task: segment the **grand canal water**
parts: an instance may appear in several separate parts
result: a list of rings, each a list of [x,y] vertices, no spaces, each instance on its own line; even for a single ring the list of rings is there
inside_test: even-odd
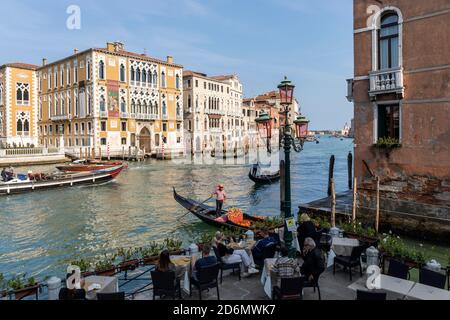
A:
[[[165,162],[150,160],[142,163],[130,163],[129,169],[123,172],[117,180],[100,186],[88,186],[46,191],[0,198],[0,272],[5,274],[25,272],[41,279],[48,275],[63,275],[68,261],[77,257],[94,255],[120,247],[145,246],[150,240],[160,240],[169,236],[179,237],[188,245],[193,234],[210,228],[189,214],[181,218],[187,212],[174,201],[172,193],[172,185],[182,194],[202,201],[208,198],[217,183],[224,183],[230,199],[226,205],[239,207],[252,214],[265,215],[279,215],[279,184],[257,188],[248,178],[249,164],[188,164],[180,165],[170,161]],[[322,137],[319,144],[307,143],[302,154],[293,154],[292,167],[292,191],[294,208],[300,203],[326,196],[329,158],[333,153],[336,157],[335,171],[336,191],[347,190],[347,155],[353,148],[352,140]],[[34,170],[52,170],[51,166]]]

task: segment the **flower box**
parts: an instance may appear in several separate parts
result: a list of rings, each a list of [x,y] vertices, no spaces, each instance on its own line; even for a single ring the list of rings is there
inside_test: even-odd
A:
[[[116,269],[115,267],[107,270],[97,271],[96,269],[95,274],[98,276],[114,276],[116,273]]]
[[[157,255],[153,255],[155,256],[145,257],[143,259],[143,263],[145,266],[152,265],[157,264],[155,263],[159,260],[159,256]]]
[[[119,268],[121,271],[134,270],[138,267],[140,262],[138,259],[133,259],[135,260],[131,260],[123,262],[119,264]]]
[[[36,284],[35,285],[24,288],[17,290],[13,291],[15,299],[16,300],[20,300],[26,297],[32,295],[36,295],[38,292],[39,286],[40,285]]]
[[[364,235],[360,235],[356,233],[350,232],[344,232],[344,236],[348,238],[357,239],[361,242],[367,243],[368,244],[372,246],[376,246],[379,240],[378,238]]]

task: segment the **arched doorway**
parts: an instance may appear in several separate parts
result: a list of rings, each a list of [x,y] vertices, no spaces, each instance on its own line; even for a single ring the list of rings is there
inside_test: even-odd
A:
[[[146,153],[151,153],[151,135],[149,130],[145,127],[141,130],[141,131],[139,135],[139,146],[140,150],[145,150]]]

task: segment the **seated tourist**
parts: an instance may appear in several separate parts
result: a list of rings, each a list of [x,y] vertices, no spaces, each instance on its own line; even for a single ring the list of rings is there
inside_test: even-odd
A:
[[[276,282],[274,282],[275,286],[281,287],[281,278],[292,278],[298,276],[300,272],[300,268],[298,264],[296,259],[290,258],[288,257],[289,251],[285,246],[282,246],[280,250],[281,255],[276,261],[271,271],[276,278]]]
[[[306,238],[311,237],[309,238],[314,238],[316,235],[316,228],[314,224],[306,213],[304,213],[300,216],[299,220],[300,224],[297,230],[298,235],[297,235],[300,248],[303,252],[303,245],[305,241]]]
[[[202,250],[202,258],[201,258],[196,261],[194,266],[192,275],[194,279],[198,281],[198,270],[203,267],[211,266],[212,265],[217,264],[217,260],[215,256],[210,256],[211,247],[212,246],[208,244],[204,244]]]
[[[322,273],[324,272],[325,268],[325,263],[322,252],[319,248],[316,247],[316,243],[313,239],[308,237],[304,240],[303,258],[304,262],[300,269],[301,273],[306,279],[307,281],[311,281],[318,277]]]
[[[256,242],[255,246],[253,247],[252,252],[253,257],[255,260],[259,260],[263,259],[264,251],[265,248],[270,245],[275,245],[275,240],[271,237],[270,237],[267,229],[263,229],[261,233],[262,233],[263,239],[260,240]]]
[[[226,246],[224,242],[224,236],[222,232],[218,231],[215,237],[215,243],[219,253],[221,259],[223,263],[229,264],[240,263],[241,268],[241,272],[245,274],[245,270],[248,270],[248,274],[252,274],[260,272],[254,268],[254,263],[252,257],[248,255],[248,253],[244,250],[235,250]]]

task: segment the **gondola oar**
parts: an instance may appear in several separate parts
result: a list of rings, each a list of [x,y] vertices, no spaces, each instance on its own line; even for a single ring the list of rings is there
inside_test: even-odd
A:
[[[201,203],[192,207],[191,209],[195,209],[197,208],[201,205],[205,203],[214,197],[212,196],[210,197]],[[186,211],[186,214],[185,214],[179,219],[183,218],[190,213],[192,212],[189,209],[187,213]]]

